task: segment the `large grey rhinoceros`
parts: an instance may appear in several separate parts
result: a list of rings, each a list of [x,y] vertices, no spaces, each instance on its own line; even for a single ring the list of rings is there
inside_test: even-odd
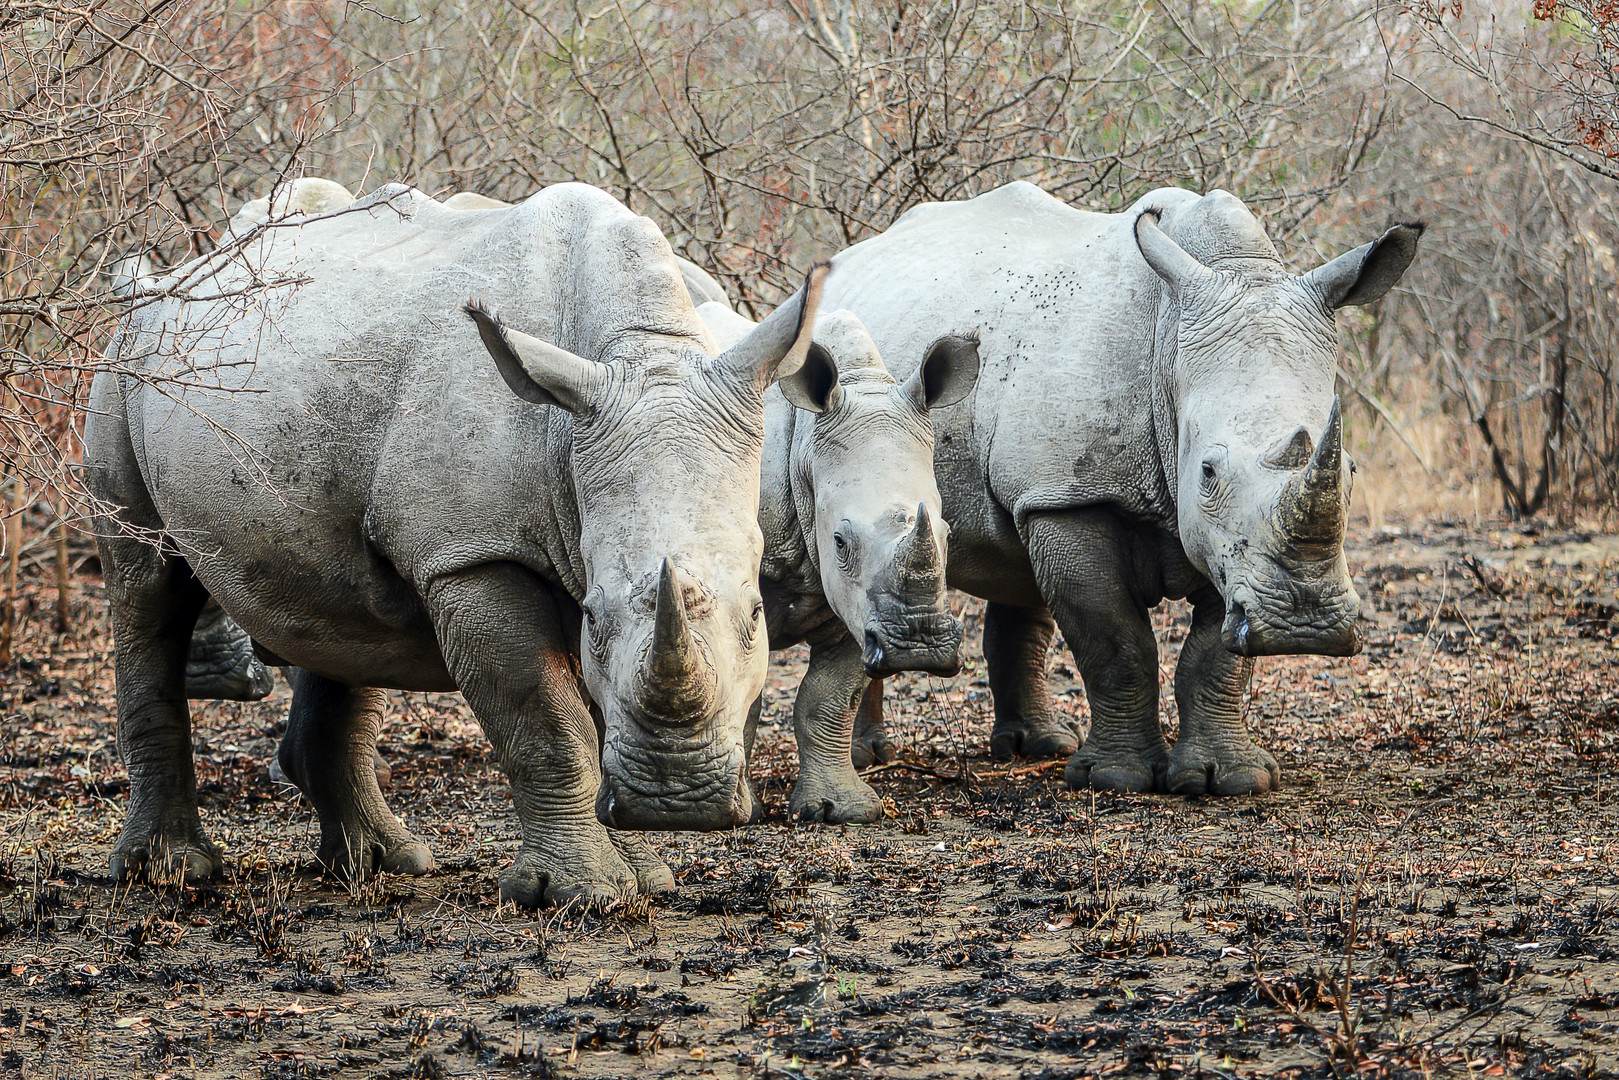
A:
[[[1056,621],[1073,652],[1091,702],[1091,735],[1068,762],[1067,781],[1075,787],[1227,794],[1265,792],[1280,783],[1279,765],[1244,730],[1239,707],[1257,655],[1356,653],[1358,600],[1342,553],[1350,476],[1334,389],[1337,308],[1374,302],[1396,282],[1414,257],[1422,225],[1404,225],[1299,277],[1286,271],[1258,219],[1233,195],[1160,188],[1116,215],[1077,210],[1021,181],[964,202],[919,205],[884,233],[836,256],[825,302],[857,313],[899,378],[914,368],[942,325],[979,332],[982,373],[972,396],[935,416],[937,477],[952,530],[949,584],[989,600],[983,639],[996,716],[991,745],[996,755],[1054,756],[1075,751],[1078,740],[1051,706],[1043,672]],[[1157,649],[1148,611],[1166,598],[1189,598],[1194,615],[1175,675],[1180,737],[1171,752],[1159,724]],[[887,740],[878,728],[859,735],[870,746]]]
[[[796,819],[829,823],[871,822],[881,818],[881,799],[852,769],[849,750],[856,706],[871,679],[910,669],[951,675],[960,668],[961,627],[945,603],[944,564],[948,533],[933,472],[930,409],[952,404],[969,392],[977,376],[976,339],[952,335],[938,339],[904,387],[895,382],[859,320],[847,311],[819,315],[803,368],[767,392],[759,515],[765,551],[760,580],[771,649],[810,642],[812,660],[795,700],[794,724],[801,771],[788,805]],[[187,673],[187,693],[192,698],[231,696],[230,688],[253,678],[249,638],[226,616],[198,623]],[[757,325],[732,311],[723,289],[702,267],[676,257],[683,281],[717,348],[730,348],[754,332]],[[281,212],[324,212],[353,197],[330,181],[302,179],[281,200]],[[442,201],[445,208],[468,211],[500,210],[512,204],[463,191]],[[246,204],[231,223],[237,233],[269,218],[269,199]],[[241,657],[239,670],[221,670],[222,659]],[[271,776],[286,776],[277,762]]]
[[[281,762],[317,804],[323,862],[340,869],[427,870],[432,857],[384,805],[371,764],[383,688],[462,691],[494,745],[513,791],[524,840],[500,892],[519,903],[611,897],[673,884],[642,836],[617,829],[732,827],[754,815],[744,771],[745,724],[764,684],[767,663],[757,507],[765,389],[803,364],[820,278],[718,357],[661,234],[599,189],[564,183],[496,215],[459,213],[399,184],[323,214],[271,223],[209,278],[194,265],[176,270],[121,328],[93,388],[84,452],[112,612],[121,752],[132,781],[131,802],[111,859],[119,877],[160,862],[191,877],[219,872],[222,857],[199,822],[184,683],[189,635],[211,595],[268,656],[300,668]],[[523,312],[523,334],[470,304],[476,334],[459,310],[468,296]]]
[[[977,341],[969,336],[947,335],[931,342],[921,363],[902,385],[890,375],[864,326],[847,310],[819,315],[804,367],[767,393],[759,520],[766,544],[760,577],[772,650],[809,642],[810,662],[795,699],[793,722],[801,772],[789,802],[794,818],[830,823],[871,822],[881,818],[881,800],[851,766],[850,745],[856,711],[870,680],[910,669],[952,675],[960,669],[961,624],[948,612],[944,572],[948,535],[934,478],[931,410],[953,404],[971,391],[978,374]],[[721,302],[707,302],[697,309],[721,346],[744,339],[755,326]]]
[[[794,728],[801,770],[788,804],[794,819],[834,824],[874,822],[882,815],[881,800],[851,765],[850,745],[856,711],[870,680],[910,669],[952,675],[960,668],[961,624],[948,612],[944,571],[948,535],[933,474],[933,443],[929,412],[969,393],[977,374],[976,341],[949,334],[933,344],[926,359],[902,386],[890,376],[865,329],[852,314],[843,311],[820,314],[803,368],[767,392],[759,512],[765,550],[759,576],[771,649],[809,642],[809,667],[794,701]],[[729,347],[752,333],[756,326],[718,301],[697,308],[720,348]],[[245,655],[246,635],[224,618],[196,631],[192,654]],[[198,670],[194,661],[187,675],[191,697],[204,696]]]

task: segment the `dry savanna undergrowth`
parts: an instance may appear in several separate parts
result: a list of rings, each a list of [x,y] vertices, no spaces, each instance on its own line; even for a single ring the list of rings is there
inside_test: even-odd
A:
[[[80,577],[73,631],[54,634],[43,587],[0,699],[0,1075],[238,1077],[527,1075],[982,1076],[1614,1076],[1619,1047],[1619,809],[1613,767],[1619,735],[1619,542],[1598,533],[1442,527],[1364,530],[1351,555],[1367,605],[1367,650],[1353,660],[1264,660],[1247,706],[1252,727],[1285,764],[1286,790],[1257,800],[1070,793],[1057,763],[992,764],[984,754],[990,705],[980,656],[956,680],[900,679],[888,695],[903,757],[871,775],[892,808],[885,824],[854,828],[795,827],[783,818],[793,763],[786,721],[803,657],[790,653],[774,665],[755,776],[771,813],[765,824],[731,833],[656,837],[681,884],[674,896],[608,910],[528,913],[496,905],[495,874],[517,845],[506,787],[468,711],[454,696],[397,695],[383,738],[394,806],[433,846],[443,869],[420,880],[385,877],[345,886],[315,872],[313,814],[265,774],[287,698],[197,708],[197,757],[206,824],[231,855],[227,876],[206,886],[115,885],[105,869],[128,789],[114,749],[108,639],[92,562]],[[1087,710],[1065,650],[1050,658],[1054,691],[1083,726]],[[1160,618],[1166,685],[1186,613],[1167,607]]]

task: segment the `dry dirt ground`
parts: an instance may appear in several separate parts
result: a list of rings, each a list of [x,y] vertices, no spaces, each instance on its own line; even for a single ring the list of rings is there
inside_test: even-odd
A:
[[[115,888],[105,869],[128,790],[114,747],[108,640],[95,579],[85,576],[77,631],[52,636],[44,593],[25,631],[25,659],[0,674],[0,1080],[7,1076],[706,1076],[1619,1076],[1619,597],[1619,537],[1573,533],[1437,529],[1365,539],[1352,552],[1369,616],[1366,652],[1355,658],[1263,660],[1246,709],[1253,729],[1284,763],[1286,790],[1275,796],[1218,800],[1066,792],[1059,763],[996,766],[985,757],[989,709],[980,657],[955,681],[899,680],[888,700],[904,757],[871,777],[893,808],[880,827],[794,827],[783,816],[793,757],[784,727],[765,728],[755,774],[772,814],[764,825],[728,834],[658,837],[681,885],[675,896],[606,912],[528,913],[495,906],[495,874],[517,845],[507,789],[459,699],[401,694],[384,736],[394,806],[434,847],[443,869],[423,879],[382,878],[351,887],[320,877],[309,857],[317,837],[309,808],[273,789],[266,772],[288,692],[256,704],[201,706],[196,727],[204,820],[231,856],[227,878],[200,888]],[[783,724],[804,657],[790,653],[773,668],[767,722]],[[1065,649],[1050,659],[1059,700],[1083,726],[1087,713]],[[1166,687],[1187,611],[1175,604],[1160,613]]]

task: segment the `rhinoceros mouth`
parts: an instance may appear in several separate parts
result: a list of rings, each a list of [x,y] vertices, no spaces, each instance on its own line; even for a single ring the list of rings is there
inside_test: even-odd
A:
[[[905,671],[916,671],[948,677],[956,675],[962,667],[961,648],[963,633],[961,623],[946,613],[909,614],[897,620],[874,619],[865,629],[862,659],[868,677],[879,678]]]
[[[725,740],[680,746],[654,732],[641,732],[649,739],[613,738],[604,746],[601,782],[596,801],[597,819],[607,827],[631,830],[675,830],[710,831],[734,828],[750,823],[757,811],[747,781],[742,747],[727,745]]]
[[[598,821],[610,828],[635,831],[720,831],[746,826],[757,816],[757,807],[744,775],[723,797],[694,801],[659,798],[649,799],[642,795],[626,795],[614,780],[605,776],[597,795],[596,810]]]
[[[1229,652],[1246,657],[1277,655],[1308,655],[1351,656],[1360,652],[1362,647],[1353,612],[1346,607],[1342,614],[1299,622],[1266,622],[1253,618],[1243,603],[1233,602],[1228,607],[1222,630],[1222,641]]]

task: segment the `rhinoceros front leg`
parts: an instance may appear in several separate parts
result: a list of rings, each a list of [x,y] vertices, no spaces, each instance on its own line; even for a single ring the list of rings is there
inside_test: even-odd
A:
[[[594,813],[600,781],[600,757],[597,730],[576,675],[575,660],[563,628],[561,601],[544,580],[513,563],[482,565],[432,581],[426,597],[446,663],[493,746],[511,787],[523,838],[513,866],[500,877],[501,898],[524,906],[618,899],[636,893],[649,868],[631,869]]]
[[[1131,791],[1161,790],[1169,752],[1158,715],[1157,648],[1147,604],[1134,585],[1134,538],[1112,515],[1102,510],[1032,515],[1026,528],[1026,542],[1042,593],[1074,655],[1088,696],[1092,720],[1089,737],[1068,763],[1064,776],[1071,787]]]
[[[1192,626],[1178,661],[1175,678],[1176,698],[1180,721],[1180,735],[1170,756],[1167,777],[1168,790],[1178,794],[1260,794],[1280,787],[1280,769],[1275,759],[1253,741],[1241,718],[1241,699],[1254,670],[1254,659],[1237,656],[1225,648],[1220,634],[1226,606],[1218,591],[1209,586],[1194,596]]]
[[[378,689],[347,686],[299,668],[294,676],[294,691],[286,731],[277,754],[282,773],[302,791],[316,809],[322,836],[316,856],[321,864],[343,878],[359,878],[375,870],[420,875],[436,867],[428,846],[405,828],[387,806],[380,789],[374,755],[386,698]]]
[[[1053,708],[1045,669],[1056,625],[1046,610],[1018,607],[992,602],[987,605],[984,624],[983,645],[994,710],[994,724],[991,735],[991,753],[995,760],[1006,761],[1016,757],[1044,759],[1070,756],[1079,748],[1079,740],[1069,720]]]
[[[886,764],[895,760],[897,749],[886,730],[883,708],[883,678],[871,679],[856,713],[852,746],[852,763],[855,770],[863,770],[878,764]]]
[[[812,644],[809,665],[794,702],[794,726],[801,772],[790,798],[789,813],[796,820],[835,824],[876,822],[882,817],[881,801],[874,790],[854,770],[851,753],[854,718],[868,685],[860,648],[848,632],[840,632],[832,641]]]
[[[268,695],[274,687],[274,677],[270,670],[254,653],[251,638],[211,598],[201,612],[191,637],[186,672],[186,696],[193,700],[220,700],[257,701]]]
[[[185,670],[191,632],[206,596],[184,561],[135,538],[117,537],[100,541],[111,610],[118,720],[117,744],[130,779],[131,793],[124,824],[111,852],[111,871],[118,880],[141,875],[156,878],[206,879],[222,872],[221,850],[205,835],[198,812],[190,717],[185,692]]]

